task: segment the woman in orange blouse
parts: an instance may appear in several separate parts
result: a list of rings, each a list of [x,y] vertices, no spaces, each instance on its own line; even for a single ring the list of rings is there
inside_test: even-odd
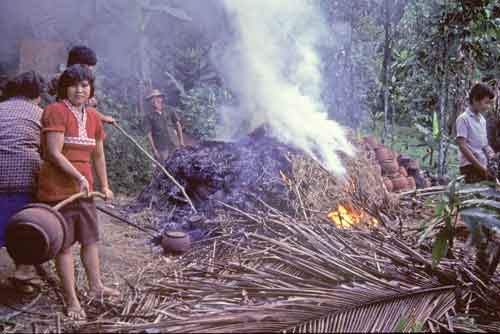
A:
[[[58,84],[58,97],[60,101],[47,106],[42,117],[42,138],[41,143],[43,163],[41,168],[37,196],[38,200],[52,205],[80,191],[93,191],[92,165],[94,166],[101,189],[107,199],[111,199],[113,194],[109,187],[106,170],[106,163],[103,145],[105,135],[101,120],[95,110],[86,106],[86,102],[94,95],[94,77],[90,69],[80,65],[73,65],[62,74]],[[119,295],[118,291],[104,286],[101,279],[97,242],[99,238],[96,208],[93,199],[87,198],[75,201],[60,210],[68,225],[68,232],[65,248],[56,258],[56,266],[64,289],[68,316],[78,319],[85,318],[85,313],[80,304],[76,292],[72,245],[76,242],[81,243],[81,258],[86,271],[91,295],[99,296],[108,295],[114,296]]]

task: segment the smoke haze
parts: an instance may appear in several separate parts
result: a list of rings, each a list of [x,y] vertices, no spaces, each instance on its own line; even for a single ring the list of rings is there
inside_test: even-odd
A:
[[[238,97],[239,105],[231,110],[224,109],[225,130],[224,137],[233,137],[248,125],[253,128],[264,123],[270,124],[276,136],[280,139],[302,149],[320,161],[324,162],[329,170],[336,173],[343,173],[344,169],[335,151],[342,151],[351,156],[354,152],[354,147],[347,141],[344,129],[334,121],[328,119],[324,106],[321,102],[322,77],[320,71],[320,60],[316,49],[326,37],[327,30],[320,14],[313,1],[295,0],[225,0],[224,4],[236,30],[235,38],[225,51],[219,64],[226,81]]]
[[[0,72],[12,74],[21,66],[20,42],[28,40],[54,41],[65,46],[57,55],[57,63],[64,63],[67,50],[75,44],[85,44],[95,49],[99,59],[97,72],[127,105],[138,104],[137,85],[140,69],[138,62],[142,20],[141,7],[144,3],[156,7],[163,5],[182,10],[192,19],[188,22],[164,12],[147,12],[146,37],[150,48],[146,53],[151,59],[151,82],[162,91],[176,90],[165,71],[172,73],[177,49],[197,44],[211,45],[212,59],[225,86],[237,96],[238,106],[222,106],[219,111],[223,122],[217,137],[223,139],[233,139],[264,123],[270,124],[276,137],[303,150],[324,163],[329,170],[340,174],[344,170],[335,150],[353,154],[353,147],[346,139],[344,129],[334,121],[329,119],[321,97],[325,91],[321,72],[324,60],[319,56],[318,48],[332,39],[315,0],[151,0],[147,1],[129,0],[84,1],[68,0],[19,0],[0,3],[0,25],[1,33]],[[49,76],[57,71],[52,63],[45,73]]]

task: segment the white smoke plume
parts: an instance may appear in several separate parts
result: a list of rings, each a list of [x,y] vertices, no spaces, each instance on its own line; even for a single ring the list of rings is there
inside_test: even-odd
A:
[[[322,80],[320,71],[321,61],[317,51],[318,46],[329,38],[325,23],[315,1],[311,0],[223,0],[236,31],[236,37],[218,62],[221,66],[225,81],[237,95],[239,105],[231,111],[225,110],[225,129],[232,129],[234,133],[224,133],[226,137],[233,135],[245,126],[251,129],[265,123],[270,124],[275,135],[281,140],[302,149],[325,165],[332,173],[343,174],[345,170],[335,151],[341,151],[353,156],[354,148],[346,138],[344,129],[336,122],[328,118],[320,98]]]

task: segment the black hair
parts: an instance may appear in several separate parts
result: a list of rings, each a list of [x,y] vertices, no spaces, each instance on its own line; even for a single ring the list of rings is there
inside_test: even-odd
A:
[[[5,88],[5,94],[7,98],[11,98],[17,96],[24,97],[30,99],[36,99],[42,95],[46,88],[46,83],[43,77],[38,73],[34,71],[29,71],[21,74],[8,81],[8,82]]]
[[[68,87],[75,85],[80,82],[84,81],[88,81],[91,87],[89,99],[94,96],[94,85],[95,77],[91,70],[87,67],[82,65],[73,65],[65,70],[60,77],[58,82],[57,93],[58,100],[67,99],[67,91]]]
[[[69,67],[78,64],[90,66],[95,66],[97,63],[97,58],[95,52],[91,49],[85,46],[75,46],[69,51],[67,63],[67,67]]]
[[[481,100],[485,98],[494,99],[496,95],[495,94],[494,90],[488,85],[483,83],[476,83],[472,88],[469,94],[469,101],[471,104],[475,101]]]

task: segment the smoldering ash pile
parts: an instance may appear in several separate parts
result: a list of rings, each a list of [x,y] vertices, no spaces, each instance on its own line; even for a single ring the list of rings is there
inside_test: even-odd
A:
[[[352,157],[355,149],[347,139],[343,128],[333,120],[329,119],[320,98],[322,89],[321,62],[317,49],[328,38],[321,13],[313,1],[293,0],[225,0],[224,4],[234,30],[230,41],[217,59],[218,70],[225,83],[235,95],[236,105],[225,106],[220,109],[222,121],[217,141],[203,142],[193,147],[179,149],[165,162],[165,166],[179,181],[194,199],[195,205],[203,217],[210,217],[223,203],[242,209],[266,203],[285,211],[289,200],[288,195],[280,176],[290,174],[291,164],[288,155],[299,152],[309,155],[335,175],[342,176],[345,170],[338,156],[338,151]],[[170,210],[174,204],[176,209],[164,224],[166,230],[177,229],[188,231],[203,229],[202,225],[193,223],[192,212],[179,191],[167,178],[159,174],[140,196],[140,203],[151,204],[161,210]]]

